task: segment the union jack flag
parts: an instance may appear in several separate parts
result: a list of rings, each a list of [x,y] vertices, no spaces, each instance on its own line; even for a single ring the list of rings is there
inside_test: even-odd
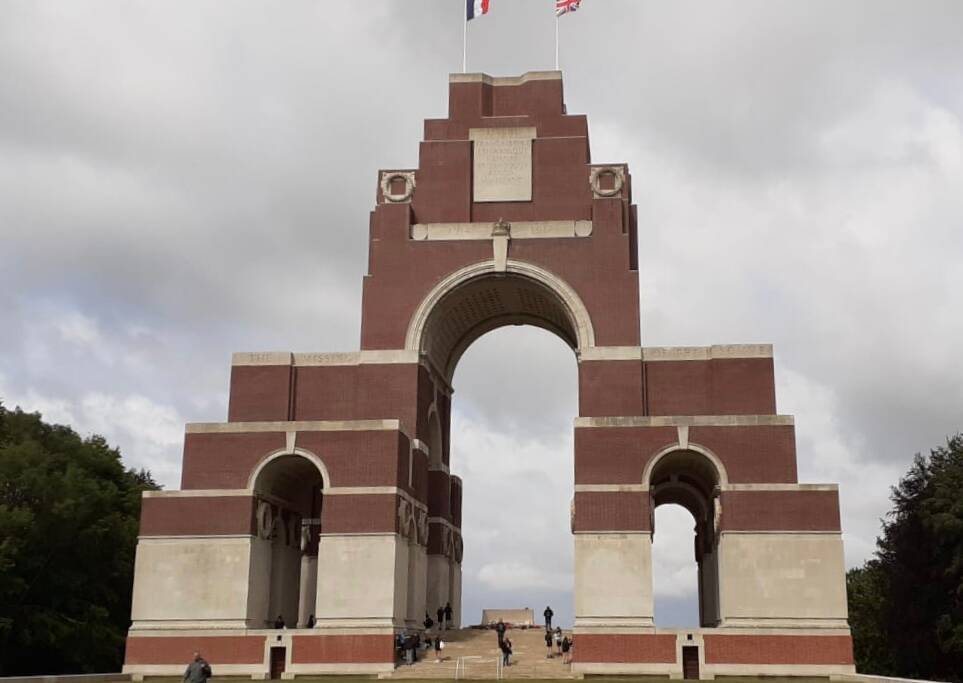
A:
[[[559,17],[570,12],[574,12],[579,8],[581,0],[556,0],[555,6],[556,14]]]

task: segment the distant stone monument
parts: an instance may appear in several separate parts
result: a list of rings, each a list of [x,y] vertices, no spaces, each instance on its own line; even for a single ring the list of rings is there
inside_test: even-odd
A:
[[[452,378],[461,354],[482,334],[506,324],[530,324],[549,330],[570,346],[578,361],[579,415],[575,420],[574,555],[574,670],[596,674],[630,673],[695,677],[777,675],[823,676],[852,671],[837,487],[798,483],[793,418],[776,414],[772,349],[767,345],[656,348],[640,346],[638,227],[627,166],[591,163],[586,117],[566,114],[559,72],[538,72],[511,79],[469,73],[450,77],[448,118],[426,121],[418,168],[383,170],[370,222],[368,271],[364,278],[360,351],[351,353],[237,353],[233,358],[227,422],[186,425],[181,490],[144,493],[125,671],[138,675],[179,675],[193,650],[201,650],[219,675],[388,673],[395,665],[395,634],[420,627],[425,616],[450,602],[456,626],[461,621],[462,481],[449,470]],[[699,629],[656,629],[653,622],[652,555],[654,509],[668,502],[685,506],[696,519],[695,557],[698,562]],[[287,628],[271,628],[279,615]]]
[[[501,621],[508,625],[516,627],[531,627],[535,625],[534,611],[530,608],[524,608],[520,609],[483,609],[480,625],[485,626],[491,626],[496,624]]]

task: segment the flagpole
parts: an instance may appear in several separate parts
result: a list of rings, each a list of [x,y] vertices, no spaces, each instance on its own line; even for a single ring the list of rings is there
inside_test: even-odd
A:
[[[467,13],[464,6],[462,7],[463,17],[463,66],[462,73],[467,73],[467,34],[468,20]]]
[[[556,13],[555,32],[555,70],[558,71],[559,69],[559,17]]]

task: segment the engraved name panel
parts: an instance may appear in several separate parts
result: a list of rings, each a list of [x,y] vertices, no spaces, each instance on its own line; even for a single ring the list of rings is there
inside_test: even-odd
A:
[[[535,127],[499,128],[470,129],[469,138],[474,142],[473,191],[475,202],[532,201],[532,142],[536,135]]]

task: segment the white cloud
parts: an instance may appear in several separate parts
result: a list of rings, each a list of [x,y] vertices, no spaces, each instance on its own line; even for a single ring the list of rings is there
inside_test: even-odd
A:
[[[656,603],[662,598],[687,598],[694,601],[698,596],[697,566],[694,555],[694,519],[688,511],[677,505],[663,505],[655,509],[655,532],[653,538],[653,587]]]

